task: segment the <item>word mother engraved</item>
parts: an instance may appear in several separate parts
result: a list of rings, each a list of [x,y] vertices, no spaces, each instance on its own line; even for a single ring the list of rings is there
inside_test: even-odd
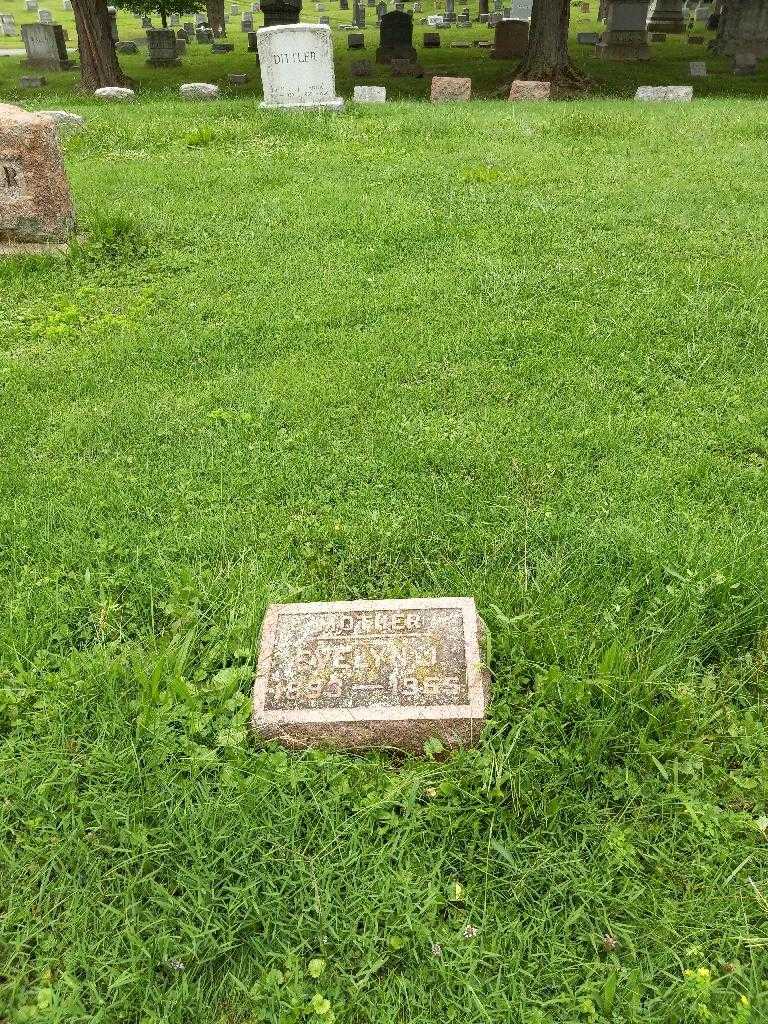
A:
[[[471,598],[431,598],[425,599],[273,605],[267,611],[253,696],[253,726],[261,736],[299,747],[321,744],[348,748],[384,745],[420,751],[426,739],[435,736],[451,747],[476,741],[485,717],[487,682],[480,651],[484,628]]]

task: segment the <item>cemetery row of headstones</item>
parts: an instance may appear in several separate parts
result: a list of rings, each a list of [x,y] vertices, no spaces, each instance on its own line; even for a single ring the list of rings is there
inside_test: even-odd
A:
[[[18,242],[64,241],[70,234],[73,222],[69,195],[58,145],[55,124],[48,119],[5,106],[0,121],[0,239]],[[264,97],[261,105],[267,109],[340,109],[345,101],[336,94],[330,27],[322,25],[293,24],[262,29],[256,34]],[[384,18],[377,60],[393,67],[413,65],[415,53],[411,39],[412,21],[404,12],[392,12]],[[471,99],[471,78],[437,75],[432,78],[430,96],[432,102],[463,101]],[[638,88],[637,100],[691,100],[692,87],[663,86]],[[514,81],[508,99],[550,99],[551,85],[546,82]],[[217,86],[204,83],[186,83],[180,90],[184,99],[214,99],[220,94]],[[354,97],[357,102],[384,102],[387,90],[380,86],[357,86]],[[96,90],[98,98],[126,100],[133,99],[133,91],[126,88]],[[248,76],[231,76],[232,84],[241,84]],[[66,61],[66,51],[58,50],[58,63]],[[161,59],[176,60],[175,49]]]

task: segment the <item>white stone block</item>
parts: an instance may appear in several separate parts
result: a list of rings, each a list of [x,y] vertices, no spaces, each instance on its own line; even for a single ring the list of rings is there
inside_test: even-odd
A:
[[[682,102],[690,102],[693,97],[693,86],[642,86],[637,89],[635,96],[635,100],[657,102],[671,101]]]
[[[113,87],[102,87],[94,91],[94,97],[107,101],[129,102],[135,100],[135,93],[131,88]]]
[[[261,107],[283,109],[308,108],[342,109],[344,101],[335,94],[335,78],[330,26],[324,25],[293,24],[263,28],[257,31],[257,42],[264,97]]]
[[[219,87],[213,84],[205,83],[187,83],[180,86],[179,92],[182,99],[189,100],[213,100],[218,98],[220,92]]]
[[[386,88],[378,86],[354,86],[353,101],[360,103],[386,103]]]

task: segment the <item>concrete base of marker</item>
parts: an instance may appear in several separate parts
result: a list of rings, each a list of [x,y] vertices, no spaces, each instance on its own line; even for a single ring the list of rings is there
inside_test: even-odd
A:
[[[647,61],[651,59],[651,52],[648,42],[647,31],[613,33],[606,31],[601,42],[596,47],[596,54],[600,59],[626,62]]]
[[[322,102],[289,104],[283,103],[270,103],[263,100],[260,104],[260,108],[264,109],[279,110],[314,110],[327,109],[337,111],[343,108],[345,102],[343,98],[339,97],[332,100]]]
[[[0,258],[24,255],[67,254],[70,252],[70,243],[12,243],[0,241]]]
[[[34,60],[26,59],[19,62],[22,67],[40,70],[63,71],[76,69],[78,65],[76,61],[68,60],[52,60],[36,59]]]

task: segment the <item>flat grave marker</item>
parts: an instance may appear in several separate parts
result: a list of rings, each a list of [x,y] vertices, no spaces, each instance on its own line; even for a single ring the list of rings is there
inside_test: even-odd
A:
[[[259,660],[253,691],[253,728],[263,739],[275,739],[290,747],[324,745],[345,748],[384,746],[419,751],[430,737],[437,737],[451,748],[477,742],[485,717],[489,684],[481,653],[485,629],[472,598],[426,598],[415,599],[273,605],[268,608],[263,625]]]

